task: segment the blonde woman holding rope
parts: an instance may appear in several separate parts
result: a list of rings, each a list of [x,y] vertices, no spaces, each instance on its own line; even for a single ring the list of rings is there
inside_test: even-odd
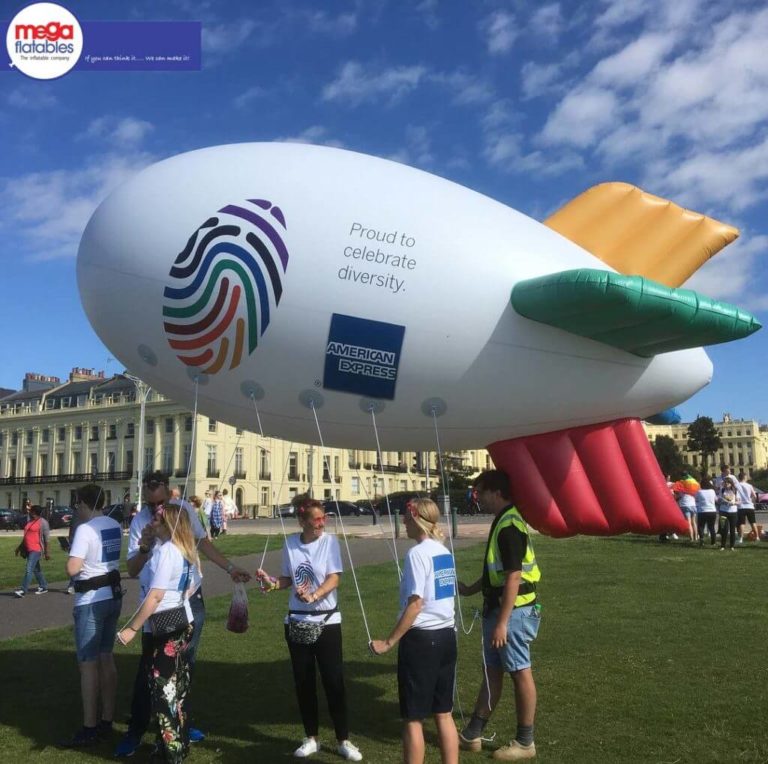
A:
[[[188,753],[189,744],[186,714],[184,704],[190,684],[190,670],[187,651],[193,631],[193,617],[188,597],[193,578],[194,568],[199,566],[196,544],[188,513],[178,505],[168,504],[154,513],[151,523],[155,536],[160,543],[154,549],[151,560],[143,567],[140,578],[142,598],[142,605],[118,636],[118,642],[128,645],[141,630],[151,641],[151,663],[149,669],[151,696],[151,713],[156,729],[156,741],[155,758],[175,764],[181,763]]]
[[[457,657],[455,622],[455,593],[456,579],[454,558],[441,542],[443,535],[438,527],[439,509],[431,499],[415,499],[407,503],[404,516],[407,537],[418,542],[406,554],[400,588],[401,613],[387,640],[372,640],[370,647],[373,653],[380,656],[398,644],[398,683],[400,711],[403,722],[403,751],[405,764],[422,764],[426,753],[422,721],[432,714],[436,724],[442,764],[457,764],[459,755],[458,733],[452,717],[454,683]]]
[[[337,754],[349,761],[362,761],[362,753],[349,741],[347,700],[343,669],[341,615],[338,609],[337,589],[343,568],[338,540],[332,535],[325,535],[325,511],[321,502],[305,497],[295,497],[294,502],[302,532],[286,537],[280,578],[273,578],[261,567],[255,572],[265,591],[290,589],[289,612],[285,620],[285,636],[291,660],[298,703],[305,733],[304,741],[294,752],[294,757],[306,758],[320,751],[318,702],[316,688],[316,670],[319,670],[337,740]]]

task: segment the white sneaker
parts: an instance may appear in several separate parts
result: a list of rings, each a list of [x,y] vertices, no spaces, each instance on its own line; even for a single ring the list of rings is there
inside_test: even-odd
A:
[[[74,594],[75,591],[73,586],[68,586],[66,590],[66,594],[70,595]]]
[[[340,756],[349,761],[359,762],[363,760],[363,757],[359,749],[348,740],[343,740],[338,746],[337,751]]]
[[[14,591],[14,596],[17,598],[22,598],[25,596],[25,592],[23,590],[19,589]]]
[[[294,751],[293,756],[297,758],[306,758],[316,753],[320,750],[320,743],[314,738],[309,737],[304,739],[300,747]]]

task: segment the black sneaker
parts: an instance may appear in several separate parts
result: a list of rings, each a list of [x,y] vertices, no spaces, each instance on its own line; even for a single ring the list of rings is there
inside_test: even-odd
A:
[[[88,747],[97,744],[99,741],[98,727],[90,728],[83,726],[69,739],[60,743],[61,746],[67,748],[75,748]]]
[[[112,721],[101,720],[97,728],[98,734],[101,738],[108,738],[113,734],[114,730]]]

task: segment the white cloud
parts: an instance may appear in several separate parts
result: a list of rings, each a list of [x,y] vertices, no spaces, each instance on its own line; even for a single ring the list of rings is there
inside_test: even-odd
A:
[[[524,63],[521,72],[521,86],[524,99],[529,99],[541,96],[547,93],[556,82],[561,70],[559,64],[538,64],[532,61]]]
[[[563,29],[563,20],[559,3],[552,3],[541,7],[536,10],[528,21],[528,29],[536,35],[547,38],[554,42],[560,37]]]
[[[32,88],[19,87],[9,92],[5,99],[8,106],[13,109],[41,110],[50,108],[57,105],[59,102],[55,96],[42,87],[37,87]]]
[[[150,122],[132,117],[103,116],[92,120],[81,137],[101,140],[116,147],[133,147],[141,143],[154,128]]]
[[[485,37],[486,45],[490,54],[497,55],[507,53],[512,47],[519,33],[514,16],[506,11],[499,10],[492,13],[481,22],[480,28]]]
[[[434,157],[432,150],[430,134],[430,130],[423,126],[408,126],[406,129],[406,145],[398,151],[388,156],[389,159],[412,166],[416,166],[427,167],[432,165],[434,161]]]
[[[264,88],[257,86],[253,86],[240,93],[234,100],[234,105],[238,108],[244,108],[251,104],[254,101],[258,100],[266,94]]]
[[[339,101],[354,105],[370,100],[384,98],[394,102],[419,86],[427,73],[425,66],[404,66],[385,69],[377,72],[367,71],[358,62],[350,61],[343,65],[337,78],[323,88],[322,95],[324,101]]]
[[[339,140],[328,137],[328,132],[325,127],[318,125],[314,125],[307,128],[299,134],[278,137],[273,140],[280,142],[284,142],[310,144],[324,145],[342,148],[346,145]]]
[[[685,288],[692,289],[708,297],[731,302],[744,309],[754,311],[768,309],[768,295],[755,288],[754,272],[758,267],[760,260],[768,256],[768,235],[758,235],[745,239],[739,239],[705,264],[684,284]]]
[[[675,43],[674,35],[668,34],[651,33],[642,36],[628,44],[622,50],[600,61],[593,69],[590,79],[601,85],[606,86],[624,87],[636,85],[641,82],[658,68]]]
[[[89,164],[77,170],[64,169],[33,173],[0,180],[0,205],[2,209],[3,227],[12,228],[16,236],[23,242],[21,254],[36,260],[43,260],[75,256],[80,238],[88,220],[98,205],[115,187],[152,161],[153,157],[146,153],[121,151],[93,157]]]
[[[255,37],[259,46],[269,42],[270,35],[264,28],[260,28],[254,20],[247,19],[223,23],[204,23],[202,29],[202,52],[216,57],[220,57],[234,52],[246,42],[253,42]]]
[[[545,143],[559,143],[584,148],[594,143],[616,120],[619,104],[617,97],[611,90],[586,85],[571,92],[561,101],[548,119],[542,132],[542,138]]]
[[[357,15],[347,12],[333,16],[322,10],[310,11],[306,13],[306,22],[311,32],[320,34],[324,34],[334,36],[346,36],[355,32],[357,25]]]
[[[448,88],[453,95],[451,100],[458,105],[469,105],[486,103],[494,98],[493,86],[488,82],[462,72],[457,71],[449,73],[437,73],[427,76],[429,81]]]

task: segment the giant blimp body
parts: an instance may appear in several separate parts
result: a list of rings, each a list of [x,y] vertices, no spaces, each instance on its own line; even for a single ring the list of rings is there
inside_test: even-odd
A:
[[[711,379],[712,365],[700,345],[745,335],[759,326],[743,312],[711,301],[692,310],[690,292],[643,269],[623,270],[571,228],[594,215],[643,231],[642,216],[620,212],[657,199],[624,184],[588,193],[578,209],[564,210],[562,224],[545,225],[467,188],[398,163],[333,148],[294,144],[265,143],[221,146],[180,155],[155,164],[126,182],[100,205],[84,231],[78,258],[78,280],[85,311],[101,339],[127,368],[170,397],[219,420],[286,439],[361,449],[375,448],[373,422],[384,450],[432,450],[489,447],[495,462],[518,475],[515,498],[532,524],[550,533],[649,531],[680,525],[637,420],[660,412],[690,397]],[[710,220],[720,238],[726,228]]]

